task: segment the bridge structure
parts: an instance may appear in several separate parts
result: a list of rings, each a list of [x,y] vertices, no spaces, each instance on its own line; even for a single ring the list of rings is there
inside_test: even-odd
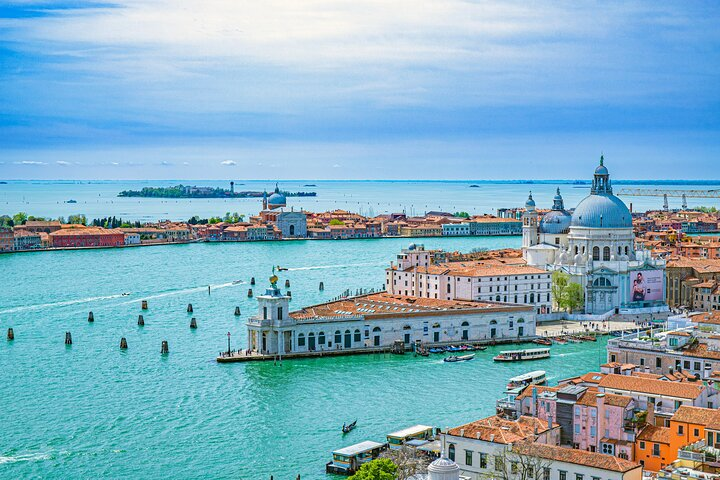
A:
[[[643,188],[621,188],[617,195],[634,196],[662,196],[664,199],[663,210],[668,211],[669,209],[668,197],[678,197],[682,198],[682,210],[688,209],[687,198],[720,198],[720,189],[703,190],[671,189]]]

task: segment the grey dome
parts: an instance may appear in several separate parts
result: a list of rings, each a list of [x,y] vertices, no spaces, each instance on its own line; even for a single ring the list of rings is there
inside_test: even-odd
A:
[[[539,233],[558,234],[567,234],[571,223],[572,217],[567,211],[552,210],[543,216],[540,222],[539,229]]]
[[[268,206],[286,206],[286,199],[285,195],[281,193],[277,184],[273,194],[268,198]]]
[[[622,200],[611,194],[591,194],[581,201],[572,214],[571,227],[602,228],[632,228],[632,218],[629,210]]]
[[[600,175],[609,175],[609,173],[608,169],[602,164],[598,166],[595,171],[595,174]]]
[[[526,202],[525,203],[525,207],[528,208],[532,207],[534,210],[534,208],[536,205],[531,193],[530,193],[528,198]]]

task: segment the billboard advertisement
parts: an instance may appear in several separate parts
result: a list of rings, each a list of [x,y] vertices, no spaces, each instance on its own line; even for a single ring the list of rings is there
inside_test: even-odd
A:
[[[655,301],[660,301],[664,300],[663,284],[664,274],[663,270],[644,270],[640,271],[630,271],[630,301],[634,302]]]

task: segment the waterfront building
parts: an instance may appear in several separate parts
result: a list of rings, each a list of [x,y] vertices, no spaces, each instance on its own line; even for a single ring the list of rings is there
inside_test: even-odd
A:
[[[125,235],[123,231],[116,229],[107,229],[90,227],[84,228],[64,228],[53,232],[48,235],[51,246],[55,248],[72,247],[106,247],[121,246],[125,244]]]
[[[665,260],[652,258],[649,251],[635,249],[631,213],[625,204],[613,194],[609,172],[602,157],[595,171],[590,194],[580,202],[571,214],[565,210],[563,200],[558,190],[551,210],[540,219],[532,193],[528,198],[523,216],[523,255],[528,264],[551,271],[560,270],[569,274],[573,282],[582,284],[585,295],[585,314],[603,314],[613,310],[617,313],[621,309],[626,313],[661,311],[667,310],[664,300],[664,278]]]
[[[125,233],[125,244],[128,245],[139,245],[141,242],[141,237],[139,233]]]
[[[24,224],[15,226],[15,231],[25,231],[34,233],[38,233],[42,232],[48,234],[61,229],[63,227],[59,221],[49,221],[27,220]]]
[[[0,252],[8,252],[13,250],[15,244],[14,235],[14,231],[12,227],[0,227]]]
[[[21,231],[15,232],[14,239],[14,250],[18,251],[25,250],[37,249],[42,247],[41,234],[27,231]],[[2,235],[0,232],[0,236]],[[2,248],[0,245],[0,249]],[[0,242],[1,245],[1,239]]]
[[[386,349],[398,341],[409,347],[416,342],[429,343],[450,343],[505,339],[510,341],[534,338],[535,334],[535,313],[530,307],[521,305],[508,305],[486,302],[429,299],[382,293],[363,295],[306,307],[289,313],[289,296],[283,295],[274,284],[258,297],[258,314],[248,320],[248,347],[251,351],[271,355],[339,350]]]
[[[682,307],[707,311],[720,309],[720,294],[717,290],[717,282],[720,277],[720,259],[714,259],[680,257],[667,261],[667,304],[674,308]]]
[[[503,218],[487,216],[476,216],[460,223],[444,223],[441,225],[442,229],[442,235],[447,236],[483,236],[506,235],[520,235],[522,232],[522,221],[509,218]]]
[[[526,265],[521,258],[493,259],[473,261],[438,261],[438,252],[425,250],[423,246],[412,245],[397,256],[397,264],[392,264],[387,270],[385,288],[389,293],[436,299],[488,301],[530,305],[539,314],[549,313],[552,307],[551,290],[551,273],[540,268]]]

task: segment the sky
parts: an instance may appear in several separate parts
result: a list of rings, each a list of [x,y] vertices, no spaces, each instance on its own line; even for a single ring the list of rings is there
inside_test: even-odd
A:
[[[162,0],[70,1],[48,2],[6,0],[0,3],[0,179],[588,179],[602,152],[616,179],[720,179],[720,3],[713,1],[579,1],[273,0]]]

